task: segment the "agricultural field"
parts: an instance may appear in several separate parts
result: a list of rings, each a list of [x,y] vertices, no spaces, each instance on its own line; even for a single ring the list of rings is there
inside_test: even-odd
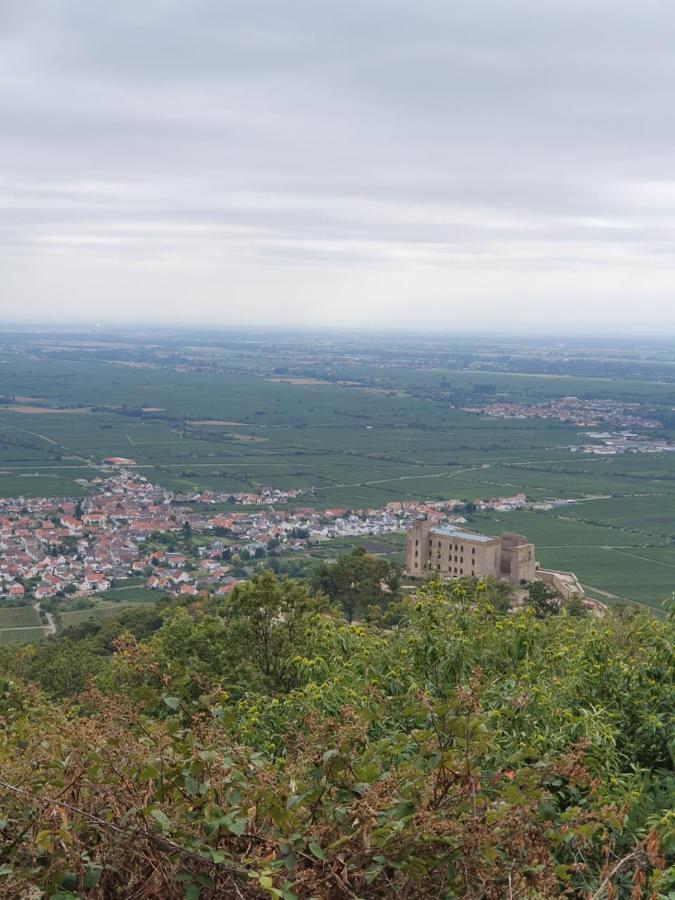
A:
[[[75,336],[21,338],[23,352],[14,352],[9,337],[0,353],[0,496],[84,495],[106,456],[131,457],[139,473],[171,490],[252,491],[264,486],[305,489],[301,503],[318,507],[375,507],[400,499],[480,499],[524,493],[537,502],[560,498],[579,501],[548,513],[506,514],[476,520],[472,527],[520,531],[538,546],[542,564],[575,570],[585,584],[634,601],[658,604],[673,591],[675,570],[675,453],[594,456],[576,452],[584,428],[552,419],[496,419],[462,411],[462,407],[498,401],[536,403],[570,396],[635,404],[641,415],[661,420],[660,437],[675,440],[675,361],[667,348],[577,347],[564,351],[542,345],[396,340],[332,336],[267,338],[256,336]]]
[[[498,534],[506,530],[524,534],[536,543],[538,560],[542,567],[574,571],[585,586],[600,592],[600,598],[605,602],[639,602],[659,609],[675,588],[675,554],[672,545],[651,537],[647,534],[599,524],[590,524],[570,514],[570,508],[566,507],[561,510],[540,513],[524,512],[482,514],[472,518],[471,527],[488,534]],[[582,509],[583,505],[579,504],[574,510]]]
[[[24,606],[22,607],[0,607],[0,629],[22,628],[42,625],[38,614],[32,606]]]
[[[152,605],[153,601],[138,601],[134,603],[117,602],[119,603],[103,604],[97,605],[89,609],[73,610],[61,613],[60,618],[62,627],[65,628],[93,619],[105,619],[118,615],[122,610],[141,605]]]
[[[155,602],[160,596],[158,592],[149,590],[141,584],[136,585],[121,587],[98,593],[96,596],[98,602],[102,604],[117,603],[121,605],[129,605],[138,603]]]
[[[47,630],[43,625],[37,612],[32,606],[23,606],[21,607],[0,607],[0,646],[5,644],[31,642],[43,639],[47,635]]]
[[[0,646],[15,643],[30,643],[42,640],[48,635],[48,629],[44,627],[26,627],[20,628],[0,629]]]

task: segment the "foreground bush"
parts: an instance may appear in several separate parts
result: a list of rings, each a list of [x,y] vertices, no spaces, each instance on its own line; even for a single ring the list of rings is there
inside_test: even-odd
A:
[[[122,634],[109,658],[80,646],[79,676],[91,659],[91,677],[82,691],[54,672],[41,685],[33,649],[6,653],[0,697],[1,896],[208,898],[212,897],[427,898],[669,897],[675,886],[669,858],[675,842],[673,799],[673,708],[672,625],[646,615],[538,619],[530,611],[511,616],[497,614],[479,585],[474,596],[432,585],[409,603],[396,630],[346,624],[300,586],[261,575],[229,598],[167,613],[161,629],[142,642]]]

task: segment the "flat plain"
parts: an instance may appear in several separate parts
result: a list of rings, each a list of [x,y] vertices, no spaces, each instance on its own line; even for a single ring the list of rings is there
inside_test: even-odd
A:
[[[437,344],[404,349],[381,342],[374,348],[338,340],[326,346],[301,339],[273,342],[172,339],[169,347],[143,340],[86,344],[74,336],[69,342],[32,340],[23,354],[0,350],[0,469],[0,495],[81,495],[90,489],[85,482],[102,473],[102,460],[110,455],[132,458],[139,473],[179,493],[203,489],[228,492],[256,490],[262,486],[302,488],[302,503],[319,507],[377,507],[397,499],[484,499],[524,492],[532,501],[573,500],[578,502],[541,512],[494,513],[478,516],[471,526],[488,531],[516,530],[537,544],[541,564],[576,571],[583,583],[621,599],[658,605],[673,592],[675,569],[675,453],[594,456],[577,452],[584,429],[552,419],[500,419],[464,412],[461,407],[496,401],[539,403],[568,396],[635,403],[642,413],[661,416],[660,437],[675,438],[675,370],[662,352],[660,368],[633,351],[580,352],[560,375],[545,348],[447,348]]]

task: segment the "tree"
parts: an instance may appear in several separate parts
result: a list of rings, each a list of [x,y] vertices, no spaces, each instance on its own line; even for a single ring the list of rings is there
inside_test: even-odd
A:
[[[295,678],[293,661],[311,634],[311,622],[321,606],[320,601],[311,595],[307,587],[296,581],[286,580],[280,581],[270,570],[265,570],[242,585],[238,585],[226,601],[221,613],[226,625],[228,643],[232,649],[237,647],[243,658],[254,661],[267,690],[274,692],[289,690],[294,684]]]
[[[185,541],[188,542],[192,539],[193,531],[192,527],[189,521],[187,519],[183,522],[182,529],[182,534]]]
[[[488,602],[500,613],[506,613],[510,610],[513,599],[513,593],[511,585],[504,581],[493,579],[486,579],[484,583],[486,584]]]
[[[323,563],[317,568],[311,579],[313,587],[339,603],[349,622],[364,616],[367,608],[372,604],[379,604],[383,606],[398,596],[400,584],[400,575],[397,567],[388,561],[379,559],[369,554],[362,548],[357,548],[350,553],[343,556],[335,564]]]
[[[588,615],[588,611],[582,599],[576,595],[573,595],[562,605],[567,614],[571,616],[580,618]]]
[[[561,608],[561,598],[557,591],[551,586],[540,581],[534,581],[528,584],[528,594],[525,603],[526,606],[533,609],[538,618],[544,618],[559,613]]]

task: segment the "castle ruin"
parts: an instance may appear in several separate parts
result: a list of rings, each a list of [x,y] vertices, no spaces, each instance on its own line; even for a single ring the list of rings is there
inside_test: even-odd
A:
[[[535,547],[521,535],[508,533],[495,537],[464,531],[451,525],[434,525],[425,517],[416,520],[407,535],[406,574],[413,577],[421,577],[433,573],[449,578],[471,576],[480,578],[487,577],[506,580],[515,585],[536,579]]]

